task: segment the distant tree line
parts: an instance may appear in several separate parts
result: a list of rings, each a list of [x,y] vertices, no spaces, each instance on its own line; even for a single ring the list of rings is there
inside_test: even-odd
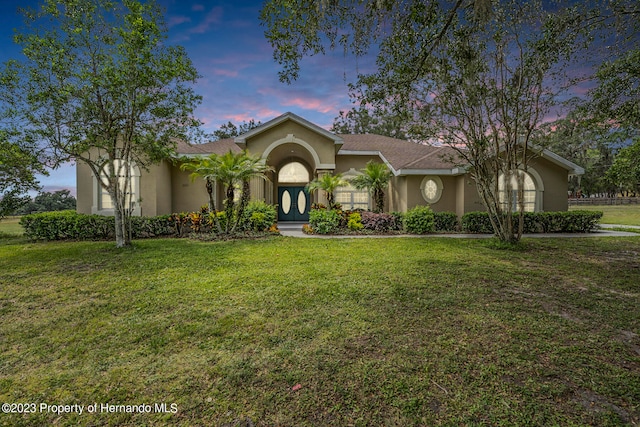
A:
[[[66,189],[50,192],[42,192],[33,198],[23,197],[21,206],[16,209],[14,214],[19,215],[24,215],[34,213],[69,210],[76,210],[76,198]]]

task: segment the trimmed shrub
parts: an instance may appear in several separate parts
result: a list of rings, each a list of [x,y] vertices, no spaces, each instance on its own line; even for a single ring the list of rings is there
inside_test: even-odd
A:
[[[392,218],[393,216],[393,221],[391,230],[396,231],[400,231],[404,230],[404,219],[405,213],[403,212],[391,212]]]
[[[335,210],[319,210],[315,209],[310,211],[309,218],[309,223],[314,233],[321,234],[331,234],[337,232],[340,225],[341,215]]]
[[[452,212],[434,212],[434,220],[435,224],[434,227],[435,231],[444,232],[453,232],[457,231],[459,227],[459,223],[458,218],[456,214]]]
[[[354,212],[349,215],[349,217],[347,226],[350,230],[354,231],[358,231],[363,229],[364,228],[361,217],[361,214],[357,212]]]
[[[20,223],[25,231],[25,236],[33,240],[102,240],[115,238],[115,217],[108,216],[79,214],[74,211],[58,211],[33,214],[22,216]],[[174,216],[159,216],[155,217],[131,217],[132,237],[141,238],[173,235],[184,225],[176,226],[176,221],[183,221],[178,218],[171,219]]]
[[[407,212],[404,217],[404,227],[407,232],[413,234],[426,234],[434,231],[435,223],[434,214],[429,206],[416,206]]]
[[[558,232],[593,232],[599,228],[599,222],[603,215],[601,211],[578,211],[544,212],[538,213],[538,222],[543,232],[551,233]]]
[[[268,230],[272,225],[276,223],[277,217],[277,210],[274,205],[270,205],[262,201],[251,201],[247,206],[243,214],[242,221],[239,227],[243,230],[250,230],[259,232]]]
[[[592,232],[598,229],[598,225],[603,213],[598,211],[562,211],[558,212],[524,212],[524,224],[523,229],[524,233],[559,233]],[[494,232],[491,226],[488,213],[486,212],[470,212],[462,216],[461,222],[463,231],[474,233],[485,233],[490,234]],[[514,228],[518,226],[518,215],[513,217],[514,223]]]
[[[26,215],[21,218],[20,223],[24,229],[25,236],[33,240],[55,240],[78,239],[98,239],[113,236],[115,231],[115,223],[113,217],[104,217],[96,215],[80,215],[73,211],[59,211],[57,212],[48,212]]]
[[[470,233],[492,233],[494,232],[487,212],[474,211],[476,212],[469,212],[463,215],[461,219],[461,227],[463,231]]]
[[[170,221],[170,215],[161,215],[163,216],[147,217],[131,217],[132,225],[133,238],[145,238],[161,236],[170,236],[174,234]]]
[[[377,213],[366,211],[361,213],[362,222],[364,229],[373,231],[378,232],[387,232],[395,229],[396,225],[396,221],[394,216],[390,214],[384,213]]]

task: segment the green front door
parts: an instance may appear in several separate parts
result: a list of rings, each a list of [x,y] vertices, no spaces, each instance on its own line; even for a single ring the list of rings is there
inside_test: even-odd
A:
[[[278,221],[308,221],[309,217],[310,198],[304,186],[283,186],[278,188]]]

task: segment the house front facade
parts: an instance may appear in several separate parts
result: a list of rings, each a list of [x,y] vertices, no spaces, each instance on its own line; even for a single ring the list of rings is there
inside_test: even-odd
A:
[[[268,174],[267,180],[255,179],[251,181],[251,199],[278,205],[278,221],[307,221],[311,203],[326,203],[325,194],[308,194],[304,188],[310,181],[324,174],[341,173],[345,178],[356,177],[369,160],[386,164],[392,175],[386,194],[385,211],[406,211],[418,205],[430,205],[433,210],[455,212],[459,217],[467,212],[484,210],[474,182],[464,168],[450,163],[456,152],[448,147],[429,146],[378,135],[336,135],[292,113],[286,113],[238,137],[195,145],[179,142],[177,146],[177,158],[236,152],[246,149],[250,154],[259,156],[274,170]],[[198,210],[209,201],[204,179],[191,180],[189,172],[179,170],[180,162],[165,160],[146,171],[132,165],[132,194],[135,201],[134,215],[151,216]],[[556,211],[567,210],[568,177],[584,173],[582,168],[546,150],[542,150],[530,163],[524,178],[526,211]],[[98,180],[86,165],[77,163],[77,209],[79,213],[111,215],[113,211],[109,196],[100,186]],[[344,209],[369,209],[373,207],[369,193],[348,186],[339,189],[334,196]],[[214,197],[218,209],[222,208],[223,190],[219,184],[214,187]]]

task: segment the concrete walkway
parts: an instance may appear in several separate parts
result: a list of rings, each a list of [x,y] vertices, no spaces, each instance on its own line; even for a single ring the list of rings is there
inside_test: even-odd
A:
[[[392,238],[396,237],[415,238],[432,238],[436,237],[459,238],[490,238],[494,236],[490,234],[439,234],[417,235],[400,234],[398,235],[309,235],[302,232],[302,225],[305,223],[294,222],[289,223],[279,223],[278,226],[281,235],[290,237],[309,238],[322,238],[326,239],[337,238]],[[610,230],[613,228],[629,228],[640,229],[640,226],[627,226],[607,224],[601,224],[601,230],[591,233],[543,233],[525,234],[523,238],[574,238],[597,237],[640,237],[640,233],[636,233]]]

